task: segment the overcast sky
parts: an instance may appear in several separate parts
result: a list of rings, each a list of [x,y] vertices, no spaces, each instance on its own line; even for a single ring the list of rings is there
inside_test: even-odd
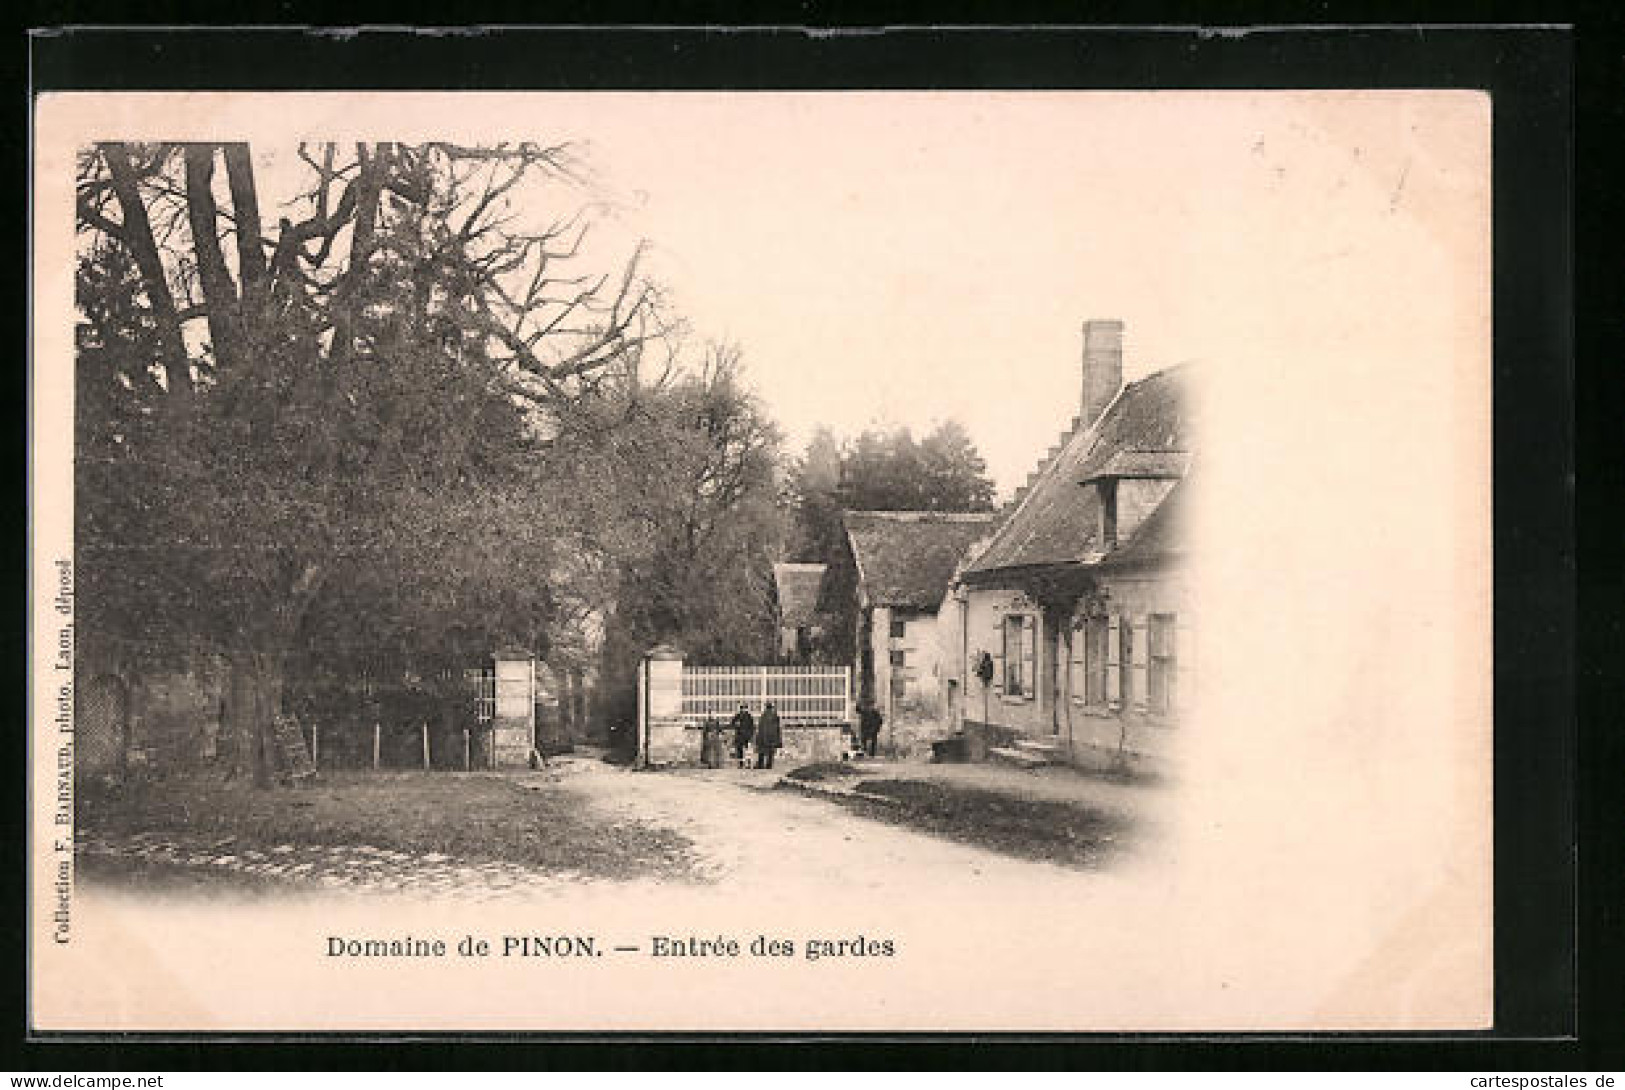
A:
[[[258,157],[290,159],[298,139],[416,139],[576,141],[611,212],[595,241],[599,255],[649,239],[650,265],[699,337],[734,341],[743,349],[749,379],[798,450],[821,423],[847,436],[877,422],[926,430],[945,417],[959,418],[983,452],[1002,495],[1016,486],[1077,410],[1083,320],[1124,319],[1127,379],[1187,360],[1204,360],[1216,377],[1229,368],[1355,367],[1376,353],[1413,352],[1421,365],[1453,350],[1450,320],[1486,274],[1487,99],[1469,92],[589,93],[480,93],[95,96],[62,114],[94,139],[116,130],[133,138],[252,139]]]
[[[1475,229],[1448,216],[1452,188],[1482,183],[1453,173],[1482,163],[1453,144],[1458,120],[1405,95],[958,93],[953,94],[653,95],[548,96],[538,127],[585,141],[588,158],[619,202],[618,229],[653,241],[655,268],[700,334],[739,342],[753,383],[799,449],[820,423],[849,435],[872,423],[905,424],[920,432],[947,416],[962,420],[983,452],[1002,494],[1016,486],[1074,413],[1078,399],[1082,321],[1100,316],[1124,319],[1127,379],[1196,358],[1220,367],[1237,355],[1267,350],[1261,329],[1311,318],[1334,290],[1340,312],[1370,294],[1374,319],[1393,269],[1428,258],[1442,233]]]

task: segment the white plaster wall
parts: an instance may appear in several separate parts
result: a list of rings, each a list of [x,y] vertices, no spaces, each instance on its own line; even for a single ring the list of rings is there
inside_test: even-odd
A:
[[[1005,698],[1002,671],[998,668],[986,695],[984,718],[984,688],[974,671],[975,662],[983,651],[993,654],[996,664],[1002,660],[1002,627],[1005,617],[1013,613],[1026,613],[1035,616],[1039,625],[1034,665],[1035,682],[1043,676],[1043,666],[1053,637],[1046,631],[1038,605],[1022,592],[992,588],[973,588],[969,591],[966,622],[968,653],[961,667],[967,680],[965,717],[1033,734],[1048,731],[1049,717],[1044,694],[1037,692],[1030,698]]]

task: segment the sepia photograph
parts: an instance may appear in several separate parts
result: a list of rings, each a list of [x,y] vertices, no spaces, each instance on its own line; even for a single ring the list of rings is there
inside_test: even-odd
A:
[[[62,1031],[1122,1031],[1485,1030],[1491,1019],[1490,99],[1472,91],[59,93],[39,98],[34,139],[32,1025]]]

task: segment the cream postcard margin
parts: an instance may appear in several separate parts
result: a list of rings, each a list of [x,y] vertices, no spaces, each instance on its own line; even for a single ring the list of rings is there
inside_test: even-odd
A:
[[[1200,716],[1189,726],[1169,841],[1153,856],[1102,872],[1084,900],[1040,865],[1003,884],[950,878],[910,899],[873,903],[860,889],[752,888],[723,900],[702,889],[583,884],[534,907],[307,899],[219,904],[74,888],[69,942],[55,941],[63,827],[55,823],[64,739],[56,720],[71,674],[58,669],[58,561],[73,556],[74,151],[98,139],[507,138],[569,104],[590,136],[593,110],[751,109],[762,120],[787,101],[816,99],[878,122],[913,94],[53,94],[35,109],[31,446],[31,1024],[38,1030],[985,1030],[1081,1031],[1481,1029],[1492,1020],[1490,356],[1490,99],[1474,92],[1332,92],[1030,93],[1080,110],[1110,99],[1145,103],[1147,147],[1176,138],[1180,111],[1260,111],[1288,130],[1350,150],[1345,169],[1304,177],[1283,160],[1278,207],[1235,206],[1191,178],[1202,215],[1227,226],[1199,249],[1171,228],[1145,245],[1169,262],[1208,261],[1213,276],[1257,284],[1258,309],[1235,317],[1204,377],[1202,504],[1195,575],[1202,602]],[[325,935],[589,932],[609,936],[847,932],[855,924],[896,938],[900,955],[882,964],[666,961],[336,963],[322,954]],[[1016,96],[952,93],[968,106]]]

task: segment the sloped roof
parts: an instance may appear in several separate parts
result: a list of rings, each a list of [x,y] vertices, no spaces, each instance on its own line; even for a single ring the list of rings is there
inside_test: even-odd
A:
[[[842,515],[862,587],[872,605],[928,610],[937,608],[959,563],[972,544],[988,533],[996,516],[992,513],[973,513],[847,511]]]
[[[1013,512],[1023,501],[1035,482],[1040,478],[1048,467],[1080,430],[1084,430],[1085,425],[1081,416],[1074,416],[1059,437],[1048,449],[1044,455],[1035,465],[1023,482],[1015,491],[1012,496],[1000,509],[1000,516],[1006,516]]]
[[[1189,452],[1124,450],[1113,455],[1095,471],[1086,475],[1083,480],[1088,481],[1106,478],[1132,478],[1179,479],[1184,476],[1190,460]]]
[[[1187,478],[1176,484],[1158,507],[1142,524],[1129,542],[1111,553],[1103,563],[1109,565],[1120,565],[1158,563],[1178,557],[1186,551],[1191,487]]]
[[[1110,474],[1114,467],[1126,468],[1172,470],[1183,460],[1171,456],[1191,450],[1188,366],[1166,369],[1124,387],[1095,426],[1074,431],[1060,452],[1048,460],[1021,501],[966,570],[971,575],[1003,569],[1085,561],[1099,555],[1099,515],[1096,489],[1084,487],[1083,481]]]
[[[812,624],[818,607],[820,592],[827,566],[821,563],[776,563],[773,568],[781,624],[789,628]]]

